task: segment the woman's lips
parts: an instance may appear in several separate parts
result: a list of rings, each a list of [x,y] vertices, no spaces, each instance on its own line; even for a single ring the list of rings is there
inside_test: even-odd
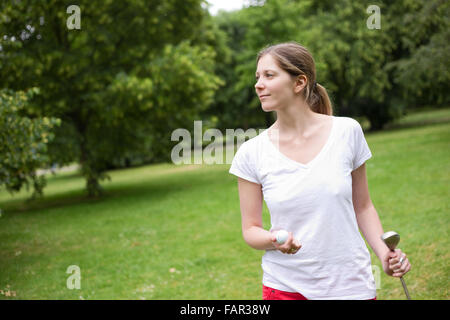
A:
[[[271,95],[263,95],[259,96],[260,98],[261,99],[266,98]]]

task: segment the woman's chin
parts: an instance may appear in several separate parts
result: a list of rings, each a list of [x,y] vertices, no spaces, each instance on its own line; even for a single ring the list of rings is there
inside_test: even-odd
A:
[[[276,106],[270,105],[265,105],[264,103],[262,104],[261,105],[261,106],[263,110],[263,111],[267,112],[274,111],[276,110]]]

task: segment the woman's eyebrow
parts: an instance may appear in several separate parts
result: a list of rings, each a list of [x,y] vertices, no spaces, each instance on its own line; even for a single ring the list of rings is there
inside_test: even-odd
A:
[[[276,71],[269,69],[264,70],[262,71],[265,72],[270,71],[274,72]],[[257,74],[258,74],[258,72],[254,73]]]

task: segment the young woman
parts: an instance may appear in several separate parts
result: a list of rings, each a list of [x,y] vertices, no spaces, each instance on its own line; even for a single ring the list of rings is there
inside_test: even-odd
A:
[[[229,172],[237,176],[241,210],[243,238],[252,249],[267,250],[262,259],[263,279],[263,299],[376,299],[376,290],[369,252],[359,230],[380,260],[384,270],[389,276],[400,277],[410,270],[411,266],[406,256],[400,249],[390,252],[380,237],[383,233],[382,225],[369,195],[365,163],[372,155],[359,123],[352,118],[333,116],[331,104],[326,89],[316,82],[315,62],[307,49],[295,42],[289,42],[267,47],[258,54],[255,89],[264,112],[275,111],[278,117],[272,126],[257,136],[243,143],[235,155]],[[271,229],[267,232],[262,225],[262,202],[264,198],[271,216]],[[275,233],[282,228],[290,233],[287,241],[281,245],[276,242]]]

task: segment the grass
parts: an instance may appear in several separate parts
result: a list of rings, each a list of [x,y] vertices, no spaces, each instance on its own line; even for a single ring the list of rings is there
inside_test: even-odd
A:
[[[100,200],[90,200],[84,196],[84,180],[76,173],[62,173],[55,176],[49,176],[44,198],[31,203],[25,200],[31,194],[24,191],[12,197],[4,191],[0,192],[0,291],[0,299],[261,299],[261,257],[264,252],[251,249],[242,240],[240,214],[236,178],[228,173],[229,165],[187,165],[160,164],[109,172],[113,180],[102,183],[107,193]],[[449,299],[449,293],[449,229],[449,190],[450,126],[448,122],[436,123],[435,119],[449,117],[450,109],[427,112],[430,125],[407,126],[421,118],[419,114],[410,115],[399,122],[399,128],[365,135],[374,156],[367,163],[369,186],[372,200],[381,218],[385,231],[394,230],[403,235],[399,247],[406,252],[413,266],[405,279],[413,299]],[[379,299],[405,299],[399,279],[388,277],[381,271],[381,286],[377,293]],[[81,289],[68,290],[66,283],[69,276],[66,271],[70,265],[79,265],[81,273]],[[264,204],[264,227],[270,228],[268,209]],[[372,263],[381,269],[381,265],[372,252]]]

